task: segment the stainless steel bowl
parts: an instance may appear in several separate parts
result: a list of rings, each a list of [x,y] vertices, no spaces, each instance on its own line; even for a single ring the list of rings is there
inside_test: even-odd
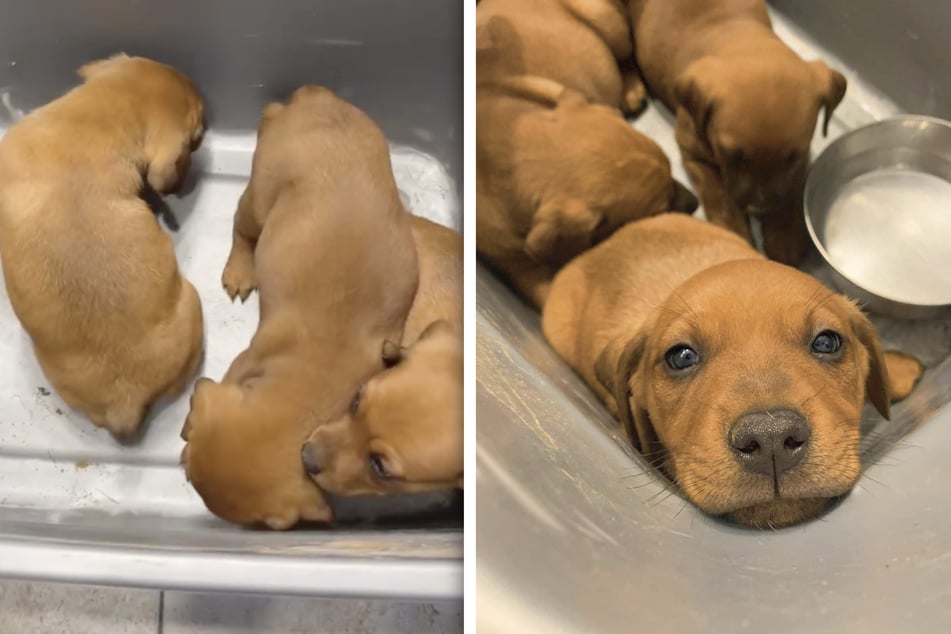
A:
[[[917,319],[951,315],[951,126],[950,122],[923,116],[900,116],[855,129],[829,145],[811,167],[805,187],[805,219],[811,237],[842,290],[864,304],[869,310],[894,317]]]

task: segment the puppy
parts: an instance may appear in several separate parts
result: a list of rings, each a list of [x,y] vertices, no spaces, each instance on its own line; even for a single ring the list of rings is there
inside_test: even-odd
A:
[[[399,345],[418,282],[418,265],[408,215],[402,206],[392,172],[387,142],[378,126],[363,113],[325,88],[306,86],[295,91],[287,105],[272,103],[263,111],[249,184],[240,199],[234,221],[233,246],[221,280],[229,297],[245,299],[255,287],[260,291],[260,324],[248,348],[237,357],[220,383],[205,379],[197,383],[182,435],[187,444],[181,457],[188,478],[209,509],[223,519],[240,524],[263,524],[273,529],[288,529],[300,520],[330,521],[333,513],[301,464],[300,449],[312,429],[343,414],[357,388],[383,369],[383,349]]]
[[[321,489],[337,495],[380,494],[402,493],[463,487],[463,465],[462,239],[457,233],[421,218],[414,218],[413,232],[417,247],[420,273],[419,288],[407,321],[404,339],[412,344],[397,359],[389,353],[389,360],[398,364],[371,379],[356,392],[349,412],[337,421],[317,428],[302,448],[303,463]]]
[[[198,369],[203,351],[202,311],[196,289],[179,274],[172,243],[140,195],[147,186],[162,194],[179,190],[203,134],[203,103],[192,82],[178,70],[151,60],[122,54],[86,64],[77,70],[84,83],[14,124],[0,143],[0,250],[6,287],[13,309],[31,339],[39,364],[53,387],[66,402],[122,441],[135,436],[150,406],[159,398],[178,396]]]
[[[578,257],[555,277],[542,317],[543,332],[555,349],[586,381],[624,425],[634,445],[661,468],[701,510],[756,527],[780,527],[812,518],[853,487],[860,474],[859,442],[862,407],[867,397],[884,417],[889,418],[888,371],[875,329],[853,303],[802,272],[763,258],[734,233],[693,218],[669,214],[628,224],[599,246]]]
[[[527,300],[537,306],[543,305],[552,276],[568,260],[608,236],[625,222],[671,210],[694,211],[698,200],[672,177],[668,159],[655,143],[632,128],[616,110],[589,102],[580,94],[544,78],[521,76],[479,86],[477,93],[477,249],[480,255]]]
[[[499,64],[511,72],[547,78],[580,92],[593,102],[604,104],[634,114],[645,105],[646,91],[633,65],[633,47],[629,21],[623,6],[615,0],[484,0],[478,4],[476,11],[476,29],[491,25],[496,35]]]
[[[832,113],[844,97],[847,79],[821,61],[805,62],[773,33],[764,0],[634,0],[630,3],[638,64],[650,89],[676,114],[675,133],[688,174],[695,185],[709,220],[751,241],[749,217],[761,220],[764,253],[771,258],[787,264],[797,264],[807,252],[809,240],[802,213],[802,197],[811,141],[819,112],[824,109],[823,135],[827,130]]]

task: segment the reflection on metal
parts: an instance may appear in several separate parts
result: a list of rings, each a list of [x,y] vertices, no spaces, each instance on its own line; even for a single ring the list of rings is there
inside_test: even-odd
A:
[[[872,316],[887,349],[902,349],[919,357],[929,369],[911,397],[894,407],[892,421],[883,421],[870,406],[864,414],[863,477],[854,491],[826,515],[806,524],[775,532],[744,529],[702,515],[628,447],[617,424],[578,377],[550,350],[540,331],[538,315],[481,267],[477,276],[477,483],[478,505],[477,547],[478,621],[482,632],[537,631],[586,632],[655,631],[668,633],[720,631],[837,632],[942,631],[951,617],[951,504],[947,489],[951,471],[945,449],[951,442],[951,330],[950,320],[912,321]],[[829,139],[816,138],[812,149],[817,152],[845,130],[897,113],[895,108],[850,72],[847,98],[837,110]],[[671,157],[676,176],[683,177],[667,113],[653,107],[633,125],[654,137]],[[808,59],[824,56],[794,25],[777,17],[776,30]],[[830,285],[832,272],[815,252],[804,268]],[[832,31],[846,28],[840,19]]]

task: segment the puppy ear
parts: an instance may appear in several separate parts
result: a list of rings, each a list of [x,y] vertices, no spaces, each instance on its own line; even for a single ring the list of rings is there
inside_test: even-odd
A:
[[[898,351],[884,351],[884,358],[889,380],[889,398],[891,403],[899,402],[908,396],[919,382],[925,370],[924,366],[915,356]]]
[[[214,381],[206,377],[201,377],[196,380],[190,400],[189,411],[180,434],[181,439],[188,442],[191,432],[194,418],[201,418],[207,399],[207,393],[210,387],[216,384]]]
[[[603,215],[592,210],[584,203],[578,200],[550,200],[543,202],[534,215],[533,224],[526,238],[524,249],[527,255],[538,263],[554,266],[560,266],[584,250],[591,247],[594,231],[603,219]]]
[[[829,68],[824,62],[814,61],[809,63],[816,80],[824,113],[822,131],[823,137],[827,136],[829,123],[833,112],[843,99],[847,89],[847,81],[842,74]]]
[[[703,58],[689,66],[674,83],[674,96],[677,102],[691,118],[697,135],[709,143],[707,129],[715,108],[714,89],[716,77],[721,71],[721,64],[712,58]]]
[[[89,62],[79,67],[76,72],[80,78],[87,80],[93,76],[107,69],[111,66],[114,61],[129,58],[123,51],[108,58]]]
[[[886,363],[877,332],[872,324],[864,314],[857,310],[857,315],[852,318],[852,326],[860,342],[869,354],[869,368],[866,380],[866,398],[871,401],[877,410],[885,419],[890,420],[889,378]]]
[[[596,377],[603,387],[611,393],[617,406],[617,415],[636,449],[646,455],[651,451],[654,435],[651,429],[646,410],[636,405],[631,409],[632,392],[629,384],[639,366],[645,350],[647,338],[645,334],[638,334],[621,346],[620,340],[616,340],[607,346],[598,357],[594,368]]]

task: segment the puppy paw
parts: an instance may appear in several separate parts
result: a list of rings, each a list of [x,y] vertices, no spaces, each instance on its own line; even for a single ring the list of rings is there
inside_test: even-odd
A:
[[[648,101],[647,89],[640,76],[636,68],[632,67],[626,68],[621,68],[622,73],[623,89],[621,108],[622,112],[627,116],[636,115],[646,108]]]
[[[646,87],[638,80],[636,84],[630,84],[626,86],[622,99],[621,109],[624,114],[628,116],[635,115],[643,111],[648,104]]]
[[[226,293],[232,301],[238,296],[243,303],[256,287],[253,264],[250,258],[246,258],[236,257],[232,254],[222,274],[222,284]]]

